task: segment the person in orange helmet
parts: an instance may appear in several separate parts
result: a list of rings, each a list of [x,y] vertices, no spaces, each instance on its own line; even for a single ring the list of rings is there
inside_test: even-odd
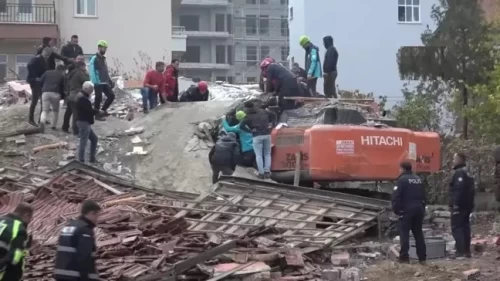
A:
[[[191,86],[191,87],[181,94],[180,101],[183,102],[193,102],[204,101],[208,101],[209,96],[208,83],[204,81],[200,81],[195,85]]]

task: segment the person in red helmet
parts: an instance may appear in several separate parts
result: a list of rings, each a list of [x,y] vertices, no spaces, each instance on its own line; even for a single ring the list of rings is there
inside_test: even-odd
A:
[[[304,96],[303,92],[299,88],[298,82],[294,74],[289,70],[283,66],[277,63],[272,62],[271,60],[266,58],[262,61],[260,66],[262,75],[267,79],[265,88],[266,92],[276,94],[278,98],[278,105],[281,111],[285,110],[296,109],[298,106],[294,100],[287,100],[283,98],[287,97],[291,97]]]
[[[195,84],[181,94],[180,101],[183,102],[189,102],[208,101],[209,95],[208,86],[207,82],[203,81],[199,81],[196,86]]]
[[[267,56],[269,57],[264,58],[264,59],[261,63],[261,70],[262,70],[263,66],[266,66],[271,63],[275,63],[276,62],[274,58]],[[259,89],[260,87],[261,91],[265,91],[265,84],[264,80],[265,76],[264,75],[264,71],[261,71],[260,79],[259,82]]]

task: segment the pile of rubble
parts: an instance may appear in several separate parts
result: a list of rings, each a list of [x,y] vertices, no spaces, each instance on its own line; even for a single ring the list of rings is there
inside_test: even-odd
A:
[[[51,280],[55,250],[60,229],[71,219],[77,217],[81,201],[85,199],[97,200],[104,208],[96,231],[98,249],[98,268],[102,279],[109,280],[221,280],[228,277],[234,280],[334,280],[325,277],[337,273],[346,276],[360,276],[360,271],[349,267],[342,270],[322,265],[330,259],[323,249],[341,243],[372,226],[383,208],[375,206],[384,202],[368,199],[357,209],[355,201],[349,201],[349,196],[338,194],[309,194],[299,188],[290,189],[278,186],[259,186],[259,182],[250,180],[239,182],[229,178],[222,181],[210,194],[202,195],[171,191],[159,193],[150,191],[100,170],[74,161],[48,174],[7,167],[0,170],[0,216],[10,212],[22,201],[30,202],[35,208],[35,216],[29,228],[36,244],[27,260],[24,280]],[[321,222],[323,216],[331,219]]]

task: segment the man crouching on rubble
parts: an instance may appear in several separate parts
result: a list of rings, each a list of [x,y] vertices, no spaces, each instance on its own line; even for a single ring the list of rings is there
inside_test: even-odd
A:
[[[90,96],[94,90],[93,82],[87,81],[82,85],[82,91],[78,93],[75,99],[75,105],[76,111],[75,113],[79,136],[78,159],[81,162],[85,162],[85,152],[88,140],[90,140],[90,163],[97,163],[96,157],[98,138],[96,134],[93,131],[91,127],[94,123],[94,117],[98,114],[103,114],[102,109],[101,111],[94,109],[90,100]]]
[[[70,222],[67,226],[63,227],[60,234],[55,261],[54,278],[58,281],[75,281],[100,280],[97,270],[96,263],[96,259],[97,249],[95,239],[94,228],[97,223],[101,208],[95,201],[87,200],[83,202],[81,209],[81,214],[79,218]]]
[[[232,175],[234,172],[239,159],[240,151],[239,145],[237,141],[235,133],[230,132],[226,135],[221,137],[216,143],[209,153],[209,162],[210,162],[213,174],[212,177],[212,183],[214,184],[218,181],[220,172],[224,175]]]
[[[411,229],[416,245],[416,252],[420,263],[424,264],[426,260],[426,246],[423,231],[423,222],[425,214],[425,204],[426,199],[425,190],[422,181],[418,176],[413,174],[412,170],[412,166],[410,162],[401,162],[400,169],[401,174],[397,180],[392,196],[392,207],[394,212],[399,218],[399,230],[401,249],[400,248],[399,262],[404,263],[409,263],[409,233]]]
[[[156,62],[154,70],[148,71],[145,77],[143,84],[144,87],[141,90],[143,109],[144,114],[147,114],[151,108],[151,110],[157,107],[158,103],[158,99],[162,100],[166,96],[165,87],[165,78],[163,75],[165,68],[164,62]]]

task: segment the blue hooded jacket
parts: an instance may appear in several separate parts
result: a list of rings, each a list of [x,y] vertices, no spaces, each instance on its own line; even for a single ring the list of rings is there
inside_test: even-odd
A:
[[[243,153],[251,151],[253,151],[253,136],[251,132],[247,132],[243,130],[240,129],[240,125],[230,126],[229,125],[225,117],[224,117],[222,121],[223,128],[227,133],[231,132],[235,133],[239,135],[241,149]]]
[[[306,50],[305,61],[305,70],[307,71],[307,75],[316,78],[321,78],[323,74],[322,75],[321,63],[319,55],[319,48],[312,44],[308,44],[310,45],[304,50]]]

